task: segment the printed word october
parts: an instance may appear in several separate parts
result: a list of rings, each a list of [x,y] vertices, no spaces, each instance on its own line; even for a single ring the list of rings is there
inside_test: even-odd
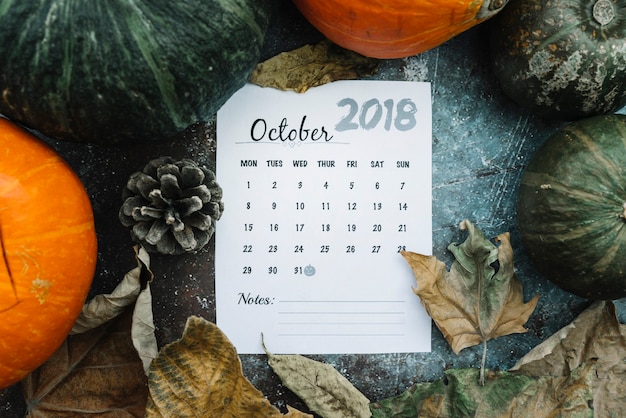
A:
[[[269,127],[265,119],[260,118],[255,120],[252,124],[250,132],[251,139],[257,142],[262,140],[277,141],[320,141],[329,142],[334,136],[329,134],[324,126],[317,128],[306,128],[306,115],[304,115],[301,120],[299,128],[291,128],[286,117],[282,119],[278,126],[274,127]]]

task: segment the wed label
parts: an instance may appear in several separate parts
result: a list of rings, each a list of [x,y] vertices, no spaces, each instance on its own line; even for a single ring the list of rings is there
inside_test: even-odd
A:
[[[215,266],[217,323],[241,353],[262,353],[261,334],[272,353],[328,354],[339,353],[429,352],[431,348],[431,321],[411,288],[415,286],[414,274],[399,252],[403,250],[431,254],[431,135],[432,127],[430,83],[383,81],[340,81],[317,87],[302,94],[249,85],[236,92],[217,114],[217,178],[224,191],[225,212],[217,224]]]

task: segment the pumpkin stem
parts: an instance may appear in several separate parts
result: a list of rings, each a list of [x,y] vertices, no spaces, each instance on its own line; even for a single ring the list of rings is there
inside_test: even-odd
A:
[[[594,18],[599,24],[603,26],[608,24],[614,19],[615,15],[615,11],[613,3],[609,0],[597,0],[594,5],[592,13]]]
[[[626,221],[626,203],[625,201],[623,205],[623,210],[622,212],[619,216],[625,221]]]

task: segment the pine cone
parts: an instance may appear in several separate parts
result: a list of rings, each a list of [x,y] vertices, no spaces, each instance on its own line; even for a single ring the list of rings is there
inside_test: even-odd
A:
[[[205,167],[201,167],[191,160],[174,161],[171,157],[162,157],[149,162],[141,172],[131,174],[123,193],[124,202],[119,212],[119,219],[124,226],[131,227],[131,238],[145,247],[148,251],[166,254],[180,254],[184,252],[195,252],[203,248],[209,241],[215,230],[215,221],[219,220],[224,209],[221,187],[216,182],[215,174]]]

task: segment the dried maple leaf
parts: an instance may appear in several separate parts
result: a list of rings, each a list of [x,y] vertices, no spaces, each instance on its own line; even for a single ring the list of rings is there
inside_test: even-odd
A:
[[[199,317],[189,317],[181,339],[163,347],[150,366],[148,403],[146,409],[146,417],[184,417],[191,416],[224,417],[275,418],[284,416],[243,376],[241,364],[235,348],[222,331],[215,325]]]
[[[484,367],[486,352],[486,344],[488,340],[513,333],[522,333],[527,331],[523,326],[533,312],[538,301],[538,295],[528,302],[524,304],[522,284],[514,277],[513,254],[508,233],[501,234],[494,240],[501,245],[497,246],[483,236],[485,235],[470,222],[465,220],[459,225],[462,230],[467,229],[470,236],[461,244],[451,244],[448,248],[456,258],[448,272],[445,264],[433,256],[427,256],[410,252],[401,252],[413,271],[418,285],[414,291],[456,354],[465,348],[483,343],[483,356],[480,381],[484,382]]]

